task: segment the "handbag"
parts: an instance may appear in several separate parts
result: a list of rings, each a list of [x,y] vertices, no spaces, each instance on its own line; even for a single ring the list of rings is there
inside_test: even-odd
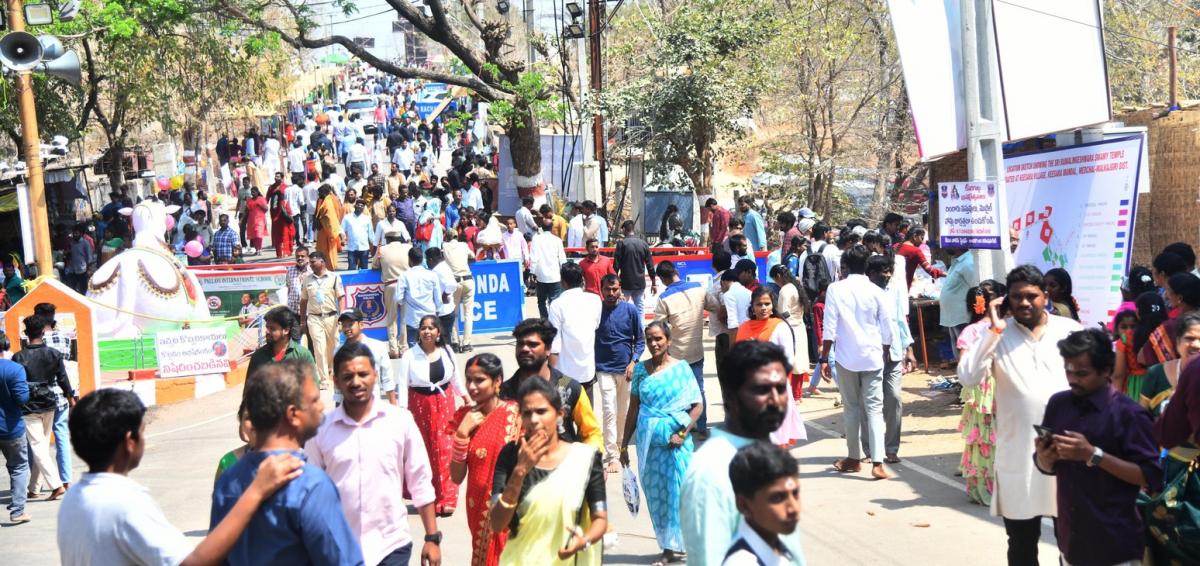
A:
[[[415,239],[421,241],[427,241],[431,240],[434,226],[432,222],[417,226],[416,230]]]
[[[1196,456],[1180,474],[1167,481],[1162,492],[1150,497],[1143,492],[1138,495],[1138,505],[1150,537],[1156,544],[1158,553],[1171,564],[1200,564],[1200,488],[1200,456]]]

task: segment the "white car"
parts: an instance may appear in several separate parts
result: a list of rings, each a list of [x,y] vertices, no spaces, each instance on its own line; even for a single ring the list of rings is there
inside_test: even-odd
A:
[[[372,95],[363,95],[349,98],[343,106],[345,113],[346,119],[356,118],[357,123],[361,124],[364,132],[369,135],[373,135],[377,132],[374,117],[375,111],[379,104],[377,98]]]

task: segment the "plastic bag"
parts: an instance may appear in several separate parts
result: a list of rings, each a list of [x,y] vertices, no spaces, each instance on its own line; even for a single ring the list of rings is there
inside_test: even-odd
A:
[[[640,494],[636,475],[630,466],[624,466],[622,472],[623,494],[625,502],[632,516],[636,518],[640,508]]]

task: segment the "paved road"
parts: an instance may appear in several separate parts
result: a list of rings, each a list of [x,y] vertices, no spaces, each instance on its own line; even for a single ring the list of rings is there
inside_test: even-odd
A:
[[[870,480],[866,473],[839,477],[828,465],[846,451],[839,432],[841,412],[832,408],[831,398],[808,399],[800,405],[809,425],[810,442],[792,451],[801,461],[804,503],[802,529],[808,564],[934,564],[967,563],[982,565],[1004,564],[1005,538],[1002,526],[981,507],[966,503],[960,479],[951,476],[960,446],[952,426],[957,418],[934,401],[918,395],[923,377],[911,376],[906,381],[905,462],[896,468],[897,479],[882,482]],[[238,444],[234,414],[241,394],[240,387],[189,403],[150,410],[146,456],[132,477],[149,488],[171,522],[196,540],[207,532],[211,487],[216,464],[221,455]],[[58,563],[54,528],[58,502],[33,502],[28,506],[35,520],[25,526],[0,528],[0,547],[5,564],[36,565]],[[605,558],[605,564],[649,564],[658,552],[646,511],[632,519],[622,503],[618,476],[608,479],[610,511],[620,542]],[[445,564],[455,566],[469,563],[469,532],[462,512],[441,524],[447,540],[443,547]],[[492,351],[513,368],[512,340],[506,335],[477,336],[475,352]],[[1055,564],[1057,556],[1053,544],[1042,543],[1042,564]],[[718,391],[709,351],[707,391]],[[710,418],[718,422],[722,411],[718,399],[710,398]],[[410,517],[411,532],[422,533],[418,518]],[[7,502],[8,492],[0,492],[0,505]],[[1053,540],[1050,531],[1045,528],[1043,540]],[[77,462],[76,474],[84,472]]]

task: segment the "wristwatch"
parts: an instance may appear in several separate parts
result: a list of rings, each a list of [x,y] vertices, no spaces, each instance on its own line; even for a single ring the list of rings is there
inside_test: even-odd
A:
[[[433,543],[439,545],[441,544],[443,537],[442,532],[438,531],[439,532],[430,533],[425,535],[424,541],[428,543]]]
[[[1093,467],[1098,466],[1101,462],[1104,456],[1103,450],[1099,447],[1095,446],[1092,454],[1090,458],[1087,462],[1087,467]]]

